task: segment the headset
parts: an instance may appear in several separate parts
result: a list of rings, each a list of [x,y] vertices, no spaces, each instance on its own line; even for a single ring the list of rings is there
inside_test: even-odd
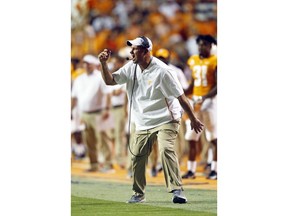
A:
[[[132,152],[130,144],[130,132],[131,114],[132,104],[132,100],[135,84],[137,77],[136,79],[136,75],[137,63],[135,66],[133,80],[132,88],[131,92],[130,101],[129,111],[128,122],[128,138],[129,136],[128,144],[128,148],[131,154],[135,157],[141,157],[149,154],[149,151],[151,151],[152,145],[153,144],[147,141],[149,140],[145,141],[148,142],[147,146],[148,144],[147,152],[139,155],[136,155]],[[144,36],[140,36],[141,39],[143,39],[143,42],[141,46],[147,49],[151,46],[150,45],[148,39]]]
[[[135,83],[137,79],[136,72],[137,68],[137,64],[135,64],[135,66],[133,80],[132,88],[130,97],[130,101],[128,117],[128,148],[132,156],[133,155],[135,157],[142,157],[150,154],[148,153],[151,152],[153,143],[150,142],[148,138],[146,141],[148,146],[147,148],[147,152],[139,155],[133,153],[131,149],[130,140],[130,136],[131,118],[132,104],[132,100],[135,84]],[[145,39],[147,40],[146,37]]]
[[[150,45],[148,40],[145,36],[141,36],[139,37],[143,39],[143,41],[142,46],[147,49],[151,46]]]

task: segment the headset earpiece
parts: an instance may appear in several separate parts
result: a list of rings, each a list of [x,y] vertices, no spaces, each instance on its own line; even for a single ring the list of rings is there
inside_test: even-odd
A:
[[[147,49],[150,47],[148,39],[144,36],[141,36],[139,37],[143,39],[143,47]]]

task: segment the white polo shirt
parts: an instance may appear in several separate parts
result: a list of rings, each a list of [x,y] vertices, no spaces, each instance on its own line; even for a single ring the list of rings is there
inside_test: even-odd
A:
[[[77,98],[77,106],[79,107],[79,111],[82,112],[86,112],[100,110],[105,108],[106,104],[106,94],[111,92],[112,88],[106,85],[101,75],[101,72],[97,70],[94,70],[92,74],[88,75],[89,74],[85,73],[77,77],[74,82],[72,88],[72,92],[71,94],[72,98]]]
[[[181,118],[183,110],[177,98],[184,93],[181,85],[178,79],[173,78],[172,71],[173,69],[155,57],[152,57],[152,60],[149,66],[142,72],[140,66],[137,64],[136,73],[136,78],[132,98],[132,112],[136,126],[136,130],[146,130],[169,122],[173,120]],[[133,84],[134,73],[136,65],[131,61],[112,74],[116,83],[121,84],[126,83],[127,89],[128,99],[131,100],[131,95]]]
[[[123,92],[121,94],[117,95],[112,95],[111,100],[112,106],[115,106],[124,105],[126,101],[126,86],[125,84],[123,85],[116,85],[112,86],[112,89],[115,90],[120,90],[120,88]]]

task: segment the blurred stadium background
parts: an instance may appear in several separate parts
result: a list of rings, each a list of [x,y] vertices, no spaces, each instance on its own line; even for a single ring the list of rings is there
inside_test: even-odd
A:
[[[197,54],[197,48],[195,39],[198,34],[210,34],[217,38],[217,0],[72,0],[71,9],[71,59],[81,59],[87,53],[93,54],[97,56],[99,52],[105,48],[110,49],[113,53],[126,46],[126,40],[135,38],[141,35],[148,36],[153,42],[153,49],[154,53],[158,48],[164,47],[169,50],[172,50],[170,62],[184,69],[186,62],[190,55]]]

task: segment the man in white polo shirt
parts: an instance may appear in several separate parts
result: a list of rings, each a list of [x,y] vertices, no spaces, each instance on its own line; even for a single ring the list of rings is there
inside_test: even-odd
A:
[[[107,85],[123,84],[126,83],[128,97],[136,126],[135,138],[135,142],[131,144],[133,180],[133,190],[135,193],[127,203],[139,203],[145,201],[145,191],[146,181],[145,172],[147,160],[151,150],[152,144],[157,140],[159,147],[166,185],[168,192],[173,193],[172,203],[186,203],[187,199],[183,193],[182,182],[178,160],[174,148],[175,143],[180,124],[179,124],[182,113],[182,107],[187,113],[191,121],[191,128],[197,132],[201,132],[203,125],[194,115],[191,107],[178,80],[174,79],[171,71],[172,69],[160,60],[151,55],[152,43],[149,38],[142,36],[127,42],[127,46],[131,46],[132,61],[130,61],[114,73],[110,73],[106,63],[111,53],[106,49],[98,55],[102,68],[102,77]]]
[[[90,169],[86,170],[91,172],[99,170],[98,155],[98,148],[100,147],[99,143],[101,143],[102,147],[101,149],[105,157],[104,168],[108,169],[109,165],[112,169],[111,144],[109,144],[109,139],[108,134],[104,131],[99,131],[101,130],[100,126],[101,122],[109,117],[109,113],[108,110],[111,106],[111,95],[110,97],[111,88],[104,83],[101,77],[101,72],[97,68],[100,64],[99,59],[91,55],[85,55],[83,59],[84,67],[86,72],[76,78],[73,84],[71,96],[72,98],[72,109],[77,105],[80,113],[81,119],[85,126],[83,133],[85,142],[88,148],[88,154],[90,161]]]

